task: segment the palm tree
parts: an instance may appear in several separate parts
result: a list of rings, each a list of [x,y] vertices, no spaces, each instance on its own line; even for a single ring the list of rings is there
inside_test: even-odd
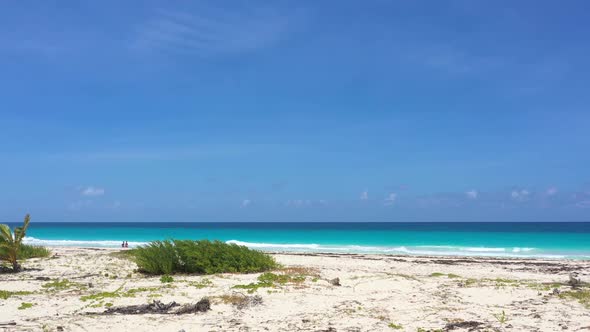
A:
[[[10,227],[4,224],[0,224],[0,252],[2,255],[0,259],[8,261],[13,266],[13,272],[17,272],[21,270],[21,267],[17,260],[18,253],[23,239],[25,237],[26,231],[29,225],[30,219],[29,213],[24,218],[23,226],[19,227],[15,227],[13,232],[11,232]]]

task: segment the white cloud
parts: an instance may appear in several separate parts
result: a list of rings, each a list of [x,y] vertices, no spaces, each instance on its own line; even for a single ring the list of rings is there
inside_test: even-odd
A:
[[[553,187],[549,188],[545,192],[547,196],[552,196],[556,194],[557,194],[558,191],[557,188]]]
[[[360,200],[368,200],[368,190],[366,190],[362,192],[360,196]]]
[[[478,191],[474,190],[470,190],[465,193],[469,199],[477,199],[479,194]]]
[[[244,199],[241,204],[242,209],[243,208],[247,207],[251,204],[251,200],[247,199]]]
[[[82,195],[85,196],[101,196],[105,194],[105,189],[91,186],[88,187],[84,188],[83,188],[81,192]]]
[[[511,193],[511,195],[512,199],[517,200],[523,200],[527,199],[530,194],[530,193],[528,190],[524,189],[522,190],[513,190]]]
[[[393,205],[395,202],[397,198],[397,194],[395,193],[390,193],[385,199],[385,205]]]

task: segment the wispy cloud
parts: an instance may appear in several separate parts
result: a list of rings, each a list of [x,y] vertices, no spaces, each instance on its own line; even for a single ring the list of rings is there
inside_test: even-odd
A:
[[[525,200],[529,197],[530,193],[528,190],[524,189],[520,190],[513,190],[510,195],[513,200],[521,201]]]
[[[385,198],[384,203],[384,205],[389,206],[394,204],[397,198],[397,193],[391,193]]]
[[[289,30],[296,16],[292,13],[268,7],[261,8],[251,7],[239,9],[224,9],[209,7],[204,7],[197,10],[176,11],[166,10],[159,11],[155,16],[140,27],[134,47],[142,50],[181,53],[203,56],[209,56],[248,52],[266,47],[280,40]]]
[[[366,201],[366,199],[367,201],[369,197],[368,194],[368,190],[364,190],[366,191],[361,192],[360,196],[360,200]]]
[[[545,193],[547,197],[548,196],[553,196],[557,194],[558,190],[557,188],[553,187],[549,188],[548,188]]]
[[[479,194],[478,191],[474,190],[470,190],[465,193],[468,198],[471,199],[477,199]]]
[[[250,199],[244,199],[243,201],[242,199],[241,207],[244,208],[245,208],[251,205],[251,203],[252,203]]]
[[[101,196],[105,194],[105,189],[91,186],[84,188],[81,190],[81,194],[84,196]]]

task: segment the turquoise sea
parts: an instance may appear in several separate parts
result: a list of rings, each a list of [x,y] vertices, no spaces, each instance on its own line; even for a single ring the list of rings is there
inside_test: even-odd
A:
[[[33,223],[24,242],[41,245],[58,246],[119,247],[122,241],[128,241],[130,246],[142,245],[152,240],[174,239],[216,239],[268,251],[358,253],[424,255],[458,255],[590,259],[590,223],[570,223],[566,222],[542,223],[396,223],[196,223],[159,222],[155,223],[133,223],[86,222],[82,223]]]

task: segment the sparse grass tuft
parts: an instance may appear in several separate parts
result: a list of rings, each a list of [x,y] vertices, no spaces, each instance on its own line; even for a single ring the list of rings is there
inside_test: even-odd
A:
[[[32,293],[34,292],[26,291],[10,291],[0,290],[0,299],[2,299],[4,300],[9,298],[13,296],[26,295],[34,294]]]
[[[403,328],[404,327],[400,324],[391,323],[387,326],[393,329],[399,330]]]
[[[450,273],[448,274],[437,272],[435,272],[431,274],[430,277],[441,277],[445,276],[449,278],[462,278],[459,275]]]
[[[71,282],[67,279],[61,279],[63,280],[55,279],[57,280],[43,284],[42,287],[48,290],[53,291],[59,291],[68,289],[73,288],[77,288],[80,290],[86,289],[88,287],[84,285],[79,283]]]
[[[169,275],[163,275],[162,277],[161,275],[160,282],[163,283],[170,283],[174,282],[174,278]]]
[[[140,271],[150,274],[160,275],[164,274],[187,273],[209,274],[224,273],[251,273],[267,271],[278,267],[277,263],[270,255],[235,244],[229,244],[219,241],[202,240],[198,241],[186,240],[169,240],[167,241],[154,241],[147,245],[135,249],[133,255]]]
[[[577,290],[573,290],[559,293],[560,298],[569,298],[577,300],[577,301],[583,305],[588,308],[590,308],[590,290],[588,289],[581,290],[579,289],[575,289]]]
[[[22,302],[20,306],[16,309],[20,310],[24,310],[27,309],[32,308],[34,304],[33,303],[23,302]]]
[[[230,304],[236,307],[240,310],[248,307],[253,306],[259,305],[263,303],[263,298],[257,295],[255,296],[247,296],[240,293],[234,293],[228,296],[227,294],[216,297],[221,302],[226,304]]]
[[[213,286],[213,284],[209,279],[205,278],[203,280],[196,282],[189,282],[189,285],[192,286],[197,287],[195,288],[200,289]]]
[[[497,314],[493,314],[493,315],[499,323],[503,325],[504,324],[508,321],[508,319],[504,310],[502,312]]]
[[[80,300],[84,302],[91,300],[92,301],[101,301],[105,299],[106,298],[116,298],[121,297],[121,293],[120,292],[123,286],[119,287],[119,288],[112,292],[102,292],[94,294],[82,296]]]
[[[260,288],[274,287],[278,285],[284,285],[288,283],[296,284],[300,284],[304,282],[308,275],[304,274],[299,274],[305,272],[310,272],[307,270],[283,269],[281,274],[277,274],[269,272],[263,273],[257,278],[258,282],[245,285],[236,285],[231,288],[243,289],[247,289],[248,293],[253,293]]]
[[[116,292],[102,292],[90,295],[86,295],[81,297],[80,300],[84,302],[91,300],[96,301],[104,300],[106,298],[117,298],[121,296],[118,291],[114,291]]]
[[[159,288],[153,287],[148,288],[146,287],[139,287],[141,288],[136,288],[130,289],[123,293],[122,296],[125,297],[135,297],[137,293],[148,292],[156,291],[160,289]]]

